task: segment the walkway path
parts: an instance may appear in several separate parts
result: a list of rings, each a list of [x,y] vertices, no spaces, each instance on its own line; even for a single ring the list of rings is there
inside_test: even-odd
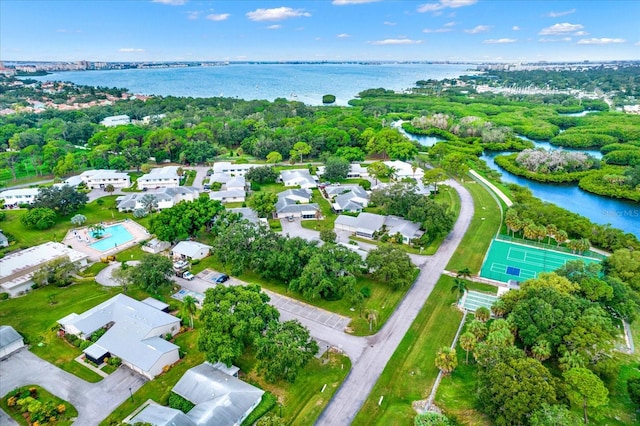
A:
[[[352,370],[317,421],[316,425],[350,425],[373,388],[384,368],[426,301],[468,228],[474,213],[472,196],[464,187],[456,182],[447,182],[459,193],[461,200],[461,208],[459,217],[453,230],[441,245],[436,254],[427,260],[414,284],[405,296],[393,315],[376,335],[367,338],[369,344],[358,359],[352,359]]]
[[[507,207],[511,207],[514,203],[498,188],[474,170],[469,170],[469,173],[488,187],[499,197],[504,201]]]

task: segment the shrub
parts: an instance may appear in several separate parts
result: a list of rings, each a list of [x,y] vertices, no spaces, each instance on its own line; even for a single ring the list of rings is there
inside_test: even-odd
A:
[[[4,212],[0,212],[0,221],[3,221],[6,217],[6,213]]]
[[[631,401],[638,407],[640,407],[640,377],[633,377],[628,379],[627,384],[627,390],[629,394]]]
[[[5,300],[9,299],[9,294],[7,293],[2,292],[1,294],[0,292],[0,302],[1,300]]]
[[[86,349],[94,343],[89,340],[81,340],[79,346],[80,349],[84,351]]]
[[[179,395],[173,392],[170,392],[168,403],[171,408],[180,410],[184,413],[186,413],[192,409],[195,405],[186,399]]]
[[[335,95],[327,94],[325,95],[323,95],[322,100],[323,103],[328,104],[334,103],[336,99]]]
[[[195,259],[191,261],[191,263],[192,265],[196,265],[200,263],[200,259]]]
[[[360,289],[360,293],[366,298],[370,298],[371,296],[371,291],[370,287],[366,286],[365,286]]]

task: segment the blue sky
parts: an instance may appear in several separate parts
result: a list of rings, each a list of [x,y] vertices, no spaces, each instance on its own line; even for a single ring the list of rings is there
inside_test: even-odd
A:
[[[40,1],[0,0],[0,60],[183,61],[301,60],[349,60],[558,61],[640,59],[640,1],[613,0],[605,1],[430,0],[418,1],[362,0],[280,1],[110,0]]]

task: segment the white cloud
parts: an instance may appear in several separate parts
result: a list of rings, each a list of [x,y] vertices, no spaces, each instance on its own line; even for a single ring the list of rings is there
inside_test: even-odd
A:
[[[487,39],[482,42],[485,44],[504,44],[513,43],[517,42],[517,39],[503,38],[499,38],[501,39]]]
[[[199,19],[201,12],[199,11],[191,11],[187,12],[187,18],[191,20],[195,20]]]
[[[589,35],[589,33],[585,31],[578,31],[572,34],[575,36],[584,36]]]
[[[350,34],[342,33],[343,34],[339,34],[338,33],[337,38],[348,38],[352,36]]]
[[[275,25],[267,26],[266,29],[272,30],[276,30],[282,28],[282,25],[276,24]]]
[[[179,6],[183,5],[187,3],[187,0],[152,0],[153,3],[157,3],[175,6]]]
[[[387,39],[374,41],[370,42],[370,44],[375,45],[407,45],[420,44],[424,41],[420,40],[414,40],[402,38],[398,39]]]
[[[247,13],[246,16],[252,21],[275,21],[282,20],[290,18],[303,17],[309,17],[312,15],[308,12],[306,12],[302,9],[293,9],[289,7],[278,7],[280,8],[264,9],[261,8]]]
[[[593,45],[597,45],[616,44],[625,43],[626,41],[625,39],[617,38],[591,38],[589,39],[582,39],[577,42],[577,44]]]
[[[381,1],[379,0],[333,0],[331,4],[340,6],[343,5],[360,4],[371,3]]]
[[[570,37],[563,37],[561,38],[540,38],[538,41],[542,43],[561,42],[568,42],[572,40],[572,38]]]
[[[555,18],[572,14],[576,12],[576,9],[574,8],[566,11],[564,11],[556,12],[552,11],[548,13],[548,16],[552,18]]]
[[[389,26],[394,26],[398,24],[395,22],[388,21],[384,21],[384,23],[382,24]]]
[[[121,48],[120,47],[119,52],[130,53],[138,53],[143,52],[146,50],[139,48]]]
[[[457,23],[453,21],[446,23],[442,26],[445,27],[452,27],[456,25]]]
[[[466,33],[471,34],[476,34],[480,33],[487,32],[491,29],[491,26],[483,25],[479,25],[471,29],[467,29],[463,31]]]
[[[633,44],[636,46],[640,46],[640,41],[637,42]]]
[[[456,8],[474,5],[478,0],[439,0],[438,3],[428,3],[418,6],[417,11],[421,13],[430,12],[434,12],[439,11],[443,9],[450,8]]]
[[[583,29],[583,25],[579,24],[562,23],[558,23],[553,25],[549,27],[543,28],[539,33],[539,35],[564,35],[577,32]]]
[[[423,30],[423,33],[444,33],[453,31],[453,29],[451,28],[444,28],[430,29],[428,28]]]
[[[522,29],[518,26],[513,26],[512,29],[514,31],[519,31]]]
[[[230,16],[230,14],[228,13],[224,13],[220,14],[210,14],[206,16],[206,19],[213,21],[222,21],[227,20]]]

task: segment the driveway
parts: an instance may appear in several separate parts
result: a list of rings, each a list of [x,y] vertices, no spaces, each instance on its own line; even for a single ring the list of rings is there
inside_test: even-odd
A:
[[[473,200],[469,192],[461,185],[453,181],[446,182],[457,191],[461,199],[461,208],[459,217],[452,231],[443,242],[435,255],[431,256],[423,266],[417,279],[391,317],[377,334],[368,338],[368,344],[359,358],[352,358],[352,370],[317,420],[316,425],[350,425],[369,395],[387,363],[423,306],[467,230],[474,213]]]
[[[302,220],[299,218],[294,218],[291,222],[287,219],[282,219],[280,220],[282,227],[281,235],[288,235],[293,238],[294,237],[299,237],[309,241],[317,241],[321,242],[320,237],[319,231],[303,228],[301,224]],[[313,222],[313,219],[307,221],[309,222]]]
[[[38,357],[24,348],[0,361],[0,395],[4,395],[15,388],[31,384],[36,384],[41,386],[51,393],[72,404],[78,411],[79,415],[73,425],[80,426],[94,426],[98,424],[130,396],[130,390],[133,394],[148,380],[124,367],[120,367],[108,377],[97,383],[90,383],[62,370]]]
[[[212,167],[206,166],[195,166],[193,167],[189,167],[185,169],[190,170],[195,170],[196,172],[196,176],[192,185],[194,187],[201,189],[203,188],[207,170],[212,169]]]

